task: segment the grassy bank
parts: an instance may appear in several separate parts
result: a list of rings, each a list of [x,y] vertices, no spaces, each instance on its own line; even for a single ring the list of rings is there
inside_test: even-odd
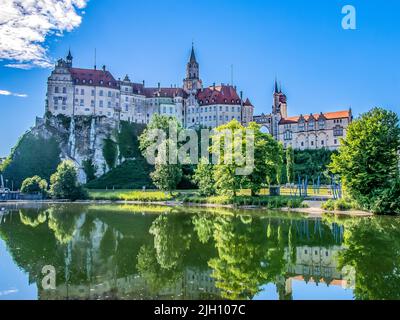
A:
[[[302,207],[303,198],[298,197],[280,196],[256,196],[258,197],[244,196],[231,197],[223,196],[203,197],[197,196],[187,196],[182,199],[184,203],[211,204],[229,205],[242,206],[256,206],[270,208],[282,208],[286,207],[291,208],[298,208]]]
[[[270,208],[281,208],[285,207],[292,208],[298,208],[302,207],[303,198],[298,197],[282,196],[270,197],[272,196],[263,196],[253,197],[244,195],[240,195],[236,197],[219,196],[207,197],[198,196],[196,192],[186,192],[180,193],[178,192],[171,194],[153,190],[145,191],[117,190],[113,191],[105,190],[89,190],[89,199],[92,200],[119,201],[134,201],[151,202],[176,201],[182,201],[183,203],[206,204],[245,206],[256,206]]]
[[[174,199],[172,195],[159,191],[152,191],[154,190],[146,191],[119,190],[111,191],[113,190],[89,190],[89,199],[92,200],[118,201],[132,201],[155,202],[159,202],[172,200]]]

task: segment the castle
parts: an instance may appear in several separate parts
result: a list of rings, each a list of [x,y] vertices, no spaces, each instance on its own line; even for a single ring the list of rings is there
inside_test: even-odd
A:
[[[58,61],[48,80],[46,111],[54,115],[62,114],[70,117],[79,116],[92,116],[112,118],[112,119],[144,124],[148,124],[153,114],[159,114],[175,117],[186,128],[206,127],[213,128],[235,119],[244,125],[246,125],[253,120],[254,108],[249,99],[243,100],[242,93],[238,94],[235,86],[222,84],[203,88],[203,84],[200,78],[200,70],[193,46],[186,68],[186,77],[183,81],[183,86],[166,88],[159,85],[154,88],[146,87],[145,82],[139,83],[132,82],[127,75],[123,80],[117,79],[103,66],[102,70],[97,70],[96,66],[92,69],[74,68],[72,55],[70,51],[67,57]]]
[[[287,108],[287,97],[278,86],[277,80],[275,80],[275,88],[273,96],[273,100],[272,113],[258,115],[253,117],[254,121],[260,125],[277,140],[281,142],[285,148],[290,146],[296,149],[302,150],[309,149],[324,149],[335,150],[339,148],[341,141],[346,135],[348,126],[352,122],[353,118],[351,109],[334,112],[294,116],[288,117]]]
[[[214,128],[235,119],[246,126],[253,121],[259,124],[278,141],[282,142],[285,148],[291,146],[295,149],[319,149],[324,148],[334,150],[340,146],[340,139],[346,136],[347,127],[353,119],[351,109],[341,111],[288,117],[287,110],[287,97],[278,86],[276,79],[271,113],[253,116],[254,107],[248,98],[244,100],[242,92],[238,93],[235,86],[223,84],[211,86],[204,88],[200,75],[200,67],[196,57],[193,45],[186,69],[186,77],[183,81],[182,87],[163,87],[159,84],[154,88],[145,86],[145,82],[139,83],[132,82],[127,74],[123,80],[116,80],[104,65],[100,71],[95,67],[90,69],[73,68],[73,58],[70,50],[67,57],[58,61],[48,80],[46,111],[56,116],[61,114],[69,117],[80,116],[92,116],[143,124],[148,124],[154,114],[159,114],[174,117],[181,123],[184,128]]]

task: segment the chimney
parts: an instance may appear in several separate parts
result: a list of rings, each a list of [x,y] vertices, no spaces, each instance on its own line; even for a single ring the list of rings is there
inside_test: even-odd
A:
[[[217,89],[216,88],[216,83],[214,81],[213,86],[213,90]]]
[[[145,85],[145,80],[143,80],[143,88]]]
[[[158,88],[160,91],[161,86],[160,82],[158,82]]]
[[[106,70],[106,65],[103,65],[102,69],[104,73]]]

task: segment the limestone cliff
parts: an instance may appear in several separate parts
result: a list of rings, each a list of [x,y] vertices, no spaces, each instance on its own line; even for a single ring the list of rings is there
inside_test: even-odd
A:
[[[103,156],[103,145],[105,139],[110,139],[116,142],[118,133],[119,123],[117,120],[101,117],[78,116],[71,118],[63,116],[57,116],[47,115],[44,119],[38,118],[35,127],[30,131],[34,135],[46,139],[55,138],[58,142],[60,146],[61,152],[60,156],[61,160],[69,159],[74,162],[78,170],[78,178],[81,183],[86,183],[86,176],[84,166],[84,161],[91,161],[95,168],[95,174],[98,178],[110,170]],[[118,155],[117,159],[122,159]]]

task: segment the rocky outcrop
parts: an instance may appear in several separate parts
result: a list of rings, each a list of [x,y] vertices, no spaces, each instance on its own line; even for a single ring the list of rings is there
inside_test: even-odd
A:
[[[36,122],[36,126],[32,129],[31,133],[45,139],[52,137],[56,138],[60,145],[61,153],[60,158],[64,160],[68,159],[74,162],[78,171],[78,178],[80,183],[86,183],[86,176],[84,166],[84,161],[91,161],[96,169],[96,177],[99,177],[106,173],[110,170],[107,165],[103,155],[103,144],[105,139],[110,138],[115,141],[118,133],[119,121],[105,117],[79,116],[71,118],[63,116],[58,116],[46,115],[45,119],[38,118]]]

